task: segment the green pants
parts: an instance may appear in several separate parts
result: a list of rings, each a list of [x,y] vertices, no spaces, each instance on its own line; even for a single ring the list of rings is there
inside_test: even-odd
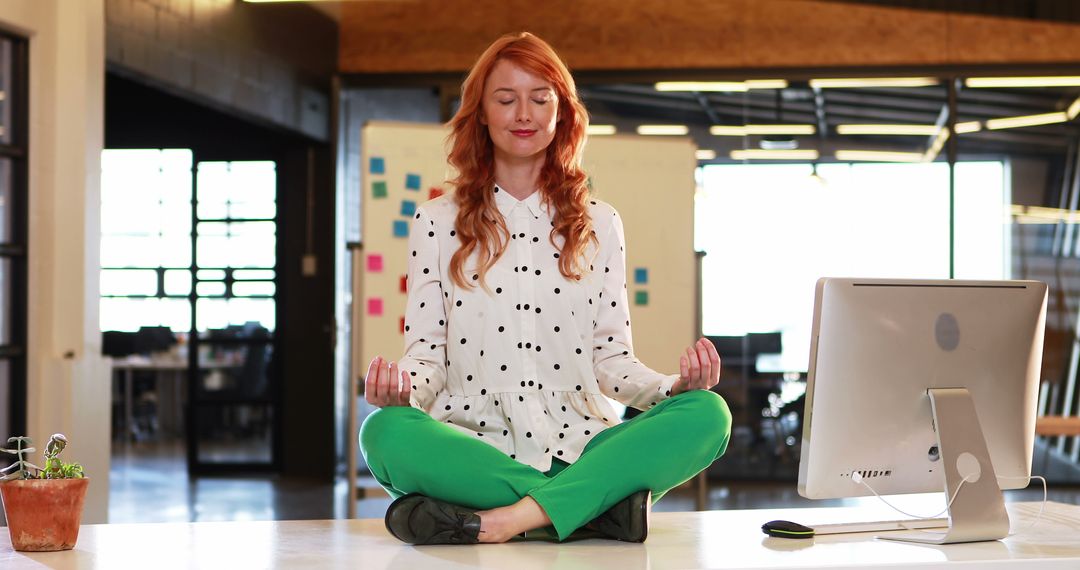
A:
[[[571,465],[556,459],[546,473],[512,459],[494,447],[460,432],[411,407],[390,407],[377,410],[364,421],[360,434],[360,446],[372,474],[394,499],[408,493],[418,493],[462,506],[483,510],[510,505],[529,495],[550,517],[559,540],[565,540],[571,533],[634,492],[650,488],[654,502],[672,488],[692,478],[724,453],[730,436],[731,416],[725,401],[712,391],[694,390],[667,399],[641,415],[598,433],[585,447],[579,459]]]

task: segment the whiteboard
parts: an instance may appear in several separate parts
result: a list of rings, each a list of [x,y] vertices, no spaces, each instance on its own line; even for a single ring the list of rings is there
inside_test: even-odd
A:
[[[677,373],[680,354],[697,339],[696,264],[693,247],[695,144],[686,137],[660,138],[616,135],[589,138],[583,159],[594,196],[616,207],[623,219],[627,245],[627,283],[635,357],[655,370],[666,374]],[[437,124],[370,122],[361,129],[362,166],[360,211],[361,247],[359,278],[354,284],[353,302],[359,304],[352,330],[359,360],[354,368],[365,375],[368,363],[377,355],[395,361],[403,355],[404,339],[402,328],[407,296],[401,285],[407,270],[407,236],[395,235],[395,228],[412,225],[411,203],[417,207],[431,198],[433,189],[449,190],[450,169],[446,161],[446,127]]]

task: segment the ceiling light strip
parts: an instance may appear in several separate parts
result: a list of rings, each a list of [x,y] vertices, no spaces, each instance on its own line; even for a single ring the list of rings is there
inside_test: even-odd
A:
[[[853,150],[837,150],[835,153],[835,159],[842,161],[860,161],[883,162],[921,162],[924,158],[924,153],[880,151]]]
[[[591,124],[587,126],[586,134],[595,136],[600,135],[614,135],[617,131],[615,125],[599,124]]]
[[[758,80],[735,81],[672,81],[658,82],[653,85],[657,91],[670,92],[745,92],[749,90],[774,89],[783,89],[788,87],[788,81],[783,79],[756,79]]]
[[[843,135],[872,135],[933,136],[939,131],[939,127],[935,125],[903,124],[842,124],[837,126],[837,133]]]
[[[689,131],[688,127],[684,125],[639,125],[636,130],[639,135],[660,136],[678,136],[687,135]]]
[[[973,77],[965,79],[965,86],[972,88],[1049,87],[1067,87],[1080,86],[1080,76],[1048,76],[1036,77]]]
[[[1054,112],[1041,114],[990,119],[985,122],[985,127],[990,130],[996,130],[1012,128],[1018,128],[1067,122],[1068,117],[1066,112]]]
[[[892,78],[833,78],[811,79],[809,83],[812,88],[854,88],[877,87],[917,87],[934,86],[940,83],[940,79],[929,77],[897,77]]]
[[[805,124],[753,124],[740,126],[728,125],[715,125],[710,128],[710,134],[717,136],[774,135],[812,135],[816,133],[816,129],[815,125]]]
[[[819,157],[819,151],[811,149],[791,150],[746,149],[741,150],[734,150],[730,152],[730,157],[735,160],[817,160]]]

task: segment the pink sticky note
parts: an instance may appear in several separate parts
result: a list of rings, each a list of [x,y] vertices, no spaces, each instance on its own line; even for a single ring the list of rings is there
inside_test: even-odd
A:
[[[383,268],[383,259],[381,254],[369,254],[367,257],[367,271],[372,272],[381,272]]]
[[[368,315],[373,316],[381,316],[383,313],[383,300],[379,297],[373,297],[368,299],[367,304],[367,311]]]

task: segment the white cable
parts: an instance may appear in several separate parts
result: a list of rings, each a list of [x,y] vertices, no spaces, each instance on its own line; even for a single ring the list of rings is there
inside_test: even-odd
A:
[[[944,509],[935,515],[927,516],[921,516],[908,513],[891,504],[867,483],[859,472],[852,473],[853,482],[864,485],[881,501],[894,510],[908,517],[916,519],[932,519],[937,518],[948,511],[960,490],[974,474],[964,477],[958,485],[949,499]]]
[[[1042,482],[1044,497],[1038,513],[1034,521],[1026,527],[1014,532],[1010,532],[1008,536],[1014,536],[1028,531],[1035,527],[1040,522],[1043,515],[1046,504],[1048,501],[1048,487],[1045,477],[1033,475],[1029,477],[1005,476],[998,476],[999,479],[1037,479]]]
[[[960,490],[973,474],[963,478],[947,502],[945,509],[935,515],[929,516],[920,516],[908,513],[891,504],[867,483],[859,472],[852,473],[852,479],[855,483],[864,485],[881,501],[894,510],[906,516],[916,519],[931,519],[936,518],[947,512],[956,498]],[[1012,532],[1007,536],[1014,536],[1028,531],[1033,528],[1040,522],[1044,512],[1046,503],[1048,502],[1048,488],[1046,479],[1041,476],[1032,476],[1028,477],[1006,476],[997,476],[998,479],[1037,479],[1041,481],[1043,486],[1044,496],[1040,509],[1034,521],[1026,527],[1017,531]]]

